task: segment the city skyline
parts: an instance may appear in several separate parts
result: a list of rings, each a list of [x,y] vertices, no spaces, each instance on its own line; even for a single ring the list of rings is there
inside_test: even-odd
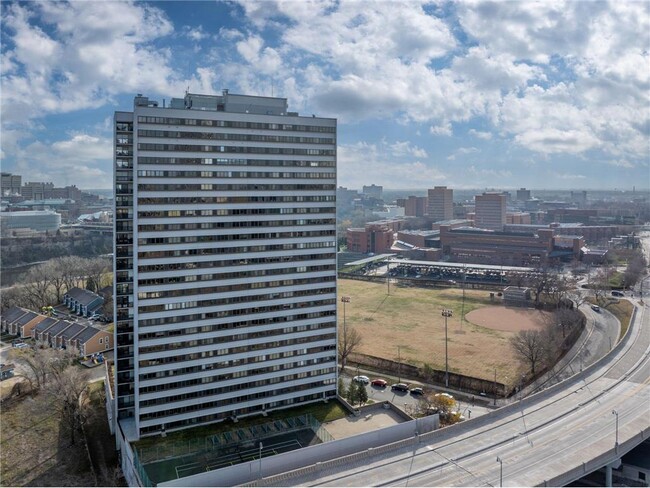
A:
[[[443,185],[457,189],[479,188],[648,189],[650,116],[648,103],[650,6],[643,2],[476,3],[316,2],[268,2],[32,3],[2,2],[2,170],[23,175],[23,181],[53,181],[55,185],[102,189],[112,187],[112,112],[129,104],[136,92],[167,100],[188,89],[194,93],[219,94],[224,87],[235,93],[289,98],[289,109],[302,115],[338,118],[339,185],[353,188],[372,183],[398,189],[423,189]]]

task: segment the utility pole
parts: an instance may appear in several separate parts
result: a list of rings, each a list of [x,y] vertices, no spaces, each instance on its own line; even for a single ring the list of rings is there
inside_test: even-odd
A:
[[[445,320],[445,387],[449,388],[448,387],[448,381],[449,377],[448,372],[448,330],[447,323],[448,317],[453,316],[453,311],[450,309],[442,309],[442,315]]]
[[[497,371],[495,367],[494,374],[494,404],[496,407],[497,393]]]

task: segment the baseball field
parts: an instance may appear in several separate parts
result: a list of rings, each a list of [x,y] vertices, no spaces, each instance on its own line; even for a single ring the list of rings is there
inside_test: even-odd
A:
[[[500,297],[490,297],[490,292],[483,290],[442,289],[438,290],[391,285],[389,295],[387,284],[343,279],[338,281],[339,307],[339,327],[341,333],[344,320],[343,307],[339,297],[348,296],[351,300],[345,306],[345,321],[348,326],[354,326],[363,338],[356,352],[394,360],[399,360],[418,366],[427,363],[435,369],[445,370],[445,319],[442,315],[442,309],[452,310],[452,316],[447,318],[449,371],[484,379],[493,379],[496,369],[498,381],[508,385],[515,385],[524,370],[515,356],[509,344],[509,337],[524,329],[541,328],[547,319],[545,313],[536,310],[504,307]]]

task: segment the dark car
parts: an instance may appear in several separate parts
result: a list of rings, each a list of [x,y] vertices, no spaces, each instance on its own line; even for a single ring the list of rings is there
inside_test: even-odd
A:
[[[615,290],[611,292],[611,294],[612,296],[623,297],[625,296],[623,292],[617,291]]]
[[[420,396],[424,394],[424,392],[422,388],[420,387],[414,387],[409,390],[411,395],[418,396]]]
[[[391,390],[406,392],[408,391],[408,385],[407,385],[403,383],[396,383],[398,384],[394,384],[391,386]]]

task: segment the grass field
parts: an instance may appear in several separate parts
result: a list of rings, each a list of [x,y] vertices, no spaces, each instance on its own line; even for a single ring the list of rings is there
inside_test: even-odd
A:
[[[0,427],[1,438],[0,449],[0,477],[2,486],[94,486],[95,481],[92,475],[83,439],[77,436],[77,443],[70,447],[68,434],[63,431],[59,421],[59,413],[52,410],[52,403],[44,392],[32,398],[28,395],[20,399],[13,399],[3,403]]]
[[[466,290],[464,302],[462,290],[452,289],[438,290],[392,286],[388,296],[386,284],[344,279],[338,281],[338,294],[350,296],[351,300],[346,306],[346,322],[357,329],[364,340],[356,352],[394,360],[398,360],[398,345],[400,349],[401,361],[418,366],[427,363],[436,369],[444,370],[445,364],[444,317],[440,316],[442,308],[453,310],[453,316],[448,319],[448,354],[450,371],[485,379],[493,379],[496,367],[498,381],[506,384],[513,383],[519,377],[521,368],[509,345],[509,338],[515,333],[482,327],[460,319],[472,310],[500,303],[500,299],[491,300],[489,291]],[[339,329],[343,327],[343,310],[340,306],[339,317]]]

